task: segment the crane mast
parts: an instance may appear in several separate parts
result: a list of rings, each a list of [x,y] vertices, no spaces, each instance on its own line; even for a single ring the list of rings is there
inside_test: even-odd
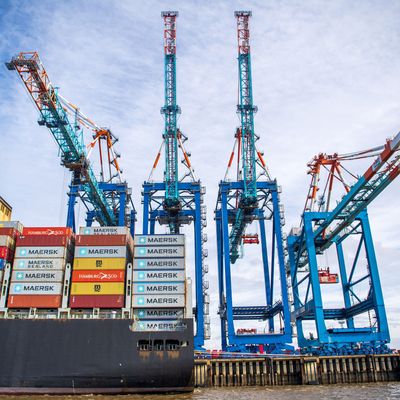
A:
[[[88,223],[96,220],[102,225],[120,225],[125,223],[127,207],[130,201],[130,191],[125,183],[118,183],[110,182],[98,181],[91,165],[83,139],[83,132],[79,126],[82,124],[94,130],[98,136],[92,143],[99,141],[101,137],[107,137],[109,162],[117,171],[116,175],[120,178],[120,170],[117,158],[112,148],[112,142],[114,138],[109,130],[100,129],[90,120],[79,112],[77,108],[63,98],[52,84],[37,52],[22,52],[5,64],[9,70],[16,70],[40,114],[39,125],[44,125],[49,129],[61,152],[61,164],[72,171],[72,179],[69,205],[68,209],[67,224],[75,230],[74,208],[77,195],[81,192],[80,196],[88,210]],[[123,200],[116,206],[115,197],[116,192]],[[72,111],[76,119],[72,122],[68,115]]]

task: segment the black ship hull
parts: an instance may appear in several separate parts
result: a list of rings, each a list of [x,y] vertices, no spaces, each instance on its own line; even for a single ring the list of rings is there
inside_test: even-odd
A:
[[[128,319],[54,319],[50,320],[40,319],[2,319],[0,323],[0,393],[14,393],[27,394],[32,393],[55,394],[101,393],[123,393],[185,391],[193,390],[192,374],[194,361],[193,344],[193,321],[189,319],[183,320],[185,329],[174,332],[134,332],[130,329],[133,321]]]

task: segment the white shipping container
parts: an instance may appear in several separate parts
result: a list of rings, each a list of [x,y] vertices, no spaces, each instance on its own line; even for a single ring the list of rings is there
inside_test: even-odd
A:
[[[64,270],[66,263],[66,258],[39,258],[29,259],[15,258],[13,265],[13,270],[38,270],[42,269],[47,270]]]
[[[132,286],[132,293],[135,294],[157,294],[155,295],[162,294],[185,294],[185,283],[183,282],[175,283],[171,283],[134,283]]]
[[[150,245],[154,246],[155,245],[159,246],[174,245],[185,245],[185,236],[182,234],[173,235],[171,234],[165,234],[163,235],[135,235],[134,240],[135,238],[135,244],[139,246],[143,245],[146,246]]]
[[[26,271],[19,270],[17,271],[13,271],[11,279],[11,283],[18,282],[63,282],[64,276],[64,271],[60,270],[39,270],[34,271],[30,270]]]
[[[15,258],[62,258],[66,257],[67,253],[67,248],[60,246],[52,246],[46,247],[42,246],[22,247],[16,247],[15,254]]]
[[[142,269],[157,270],[162,270],[166,269],[169,270],[174,269],[181,270],[185,269],[185,258],[176,258],[154,259],[143,259],[135,258],[133,261],[133,269],[144,270]]]
[[[134,252],[134,256],[140,258],[173,258],[184,257],[185,253],[184,249],[185,250],[184,246],[135,246]]]
[[[138,319],[150,320],[159,319],[157,320],[176,319],[180,319],[184,318],[184,308],[171,308],[161,309],[157,308],[153,309],[149,309],[134,309],[133,311],[134,317]]]
[[[36,283],[26,282],[24,283],[11,283],[10,285],[9,294],[12,295],[20,294],[27,295],[58,295],[62,294],[62,290],[63,284],[61,283]]]
[[[0,235],[0,246],[8,247],[10,248],[14,247],[15,243],[15,241],[11,236],[5,235]]]
[[[150,270],[146,270],[142,271],[133,271],[133,283],[146,282],[168,282],[185,281],[185,271],[173,270],[163,270],[159,271]]]
[[[172,294],[166,295],[155,295],[157,294],[149,295],[135,295],[135,293],[132,297],[132,307],[135,308],[180,308],[185,306],[185,294],[170,295]]]
[[[76,246],[74,256],[77,258],[122,258],[126,257],[127,253],[127,247],[123,246]]]
[[[167,320],[165,321],[138,321],[133,323],[132,328],[133,331],[178,331],[187,329],[187,323],[179,320]],[[159,349],[155,348],[154,351],[161,350],[165,349]]]
[[[80,227],[79,230],[79,234],[82,235],[125,235],[129,233],[129,231],[128,227],[116,227],[112,226],[108,227],[106,226],[102,226],[104,227]]]

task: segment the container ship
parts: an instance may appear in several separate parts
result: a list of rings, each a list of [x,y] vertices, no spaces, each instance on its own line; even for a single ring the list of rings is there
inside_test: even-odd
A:
[[[185,235],[131,235],[126,227],[99,227],[81,228],[76,236],[70,228],[48,227],[24,227],[17,221],[0,222],[0,341],[2,361],[0,365],[0,393],[39,394],[120,393],[187,391],[193,390],[193,320],[191,298],[191,280],[186,278],[185,259]]]

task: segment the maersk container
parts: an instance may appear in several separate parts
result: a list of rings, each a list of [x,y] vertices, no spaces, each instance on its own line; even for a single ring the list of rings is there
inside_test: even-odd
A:
[[[132,293],[135,294],[157,294],[155,295],[162,294],[185,294],[185,282],[173,283],[165,282],[163,283],[134,283],[132,286]]]
[[[128,228],[126,227],[110,227],[105,226],[101,227],[80,227],[79,230],[79,234],[82,235],[126,235],[130,233]]]
[[[125,283],[115,282],[73,282],[71,285],[71,295],[124,295]]]
[[[31,258],[33,259],[15,258],[13,265],[13,270],[42,270],[40,269],[47,270],[64,270],[66,263],[66,258]]]
[[[68,249],[66,247],[56,246],[45,247],[43,246],[38,246],[36,247],[17,247],[15,251],[15,257],[24,258],[62,258],[66,257],[68,253]]]
[[[72,274],[72,282],[124,282],[125,278],[125,270],[105,270],[101,271],[91,270],[74,270]]]
[[[23,228],[23,225],[18,221],[0,221],[0,227],[8,228],[12,228],[18,230],[16,231],[22,232]]]
[[[185,245],[185,236],[182,234],[173,235],[171,234],[157,234],[155,235],[135,235],[135,245],[138,246],[155,246],[153,245],[160,246],[174,245],[172,246],[181,245]]]
[[[133,283],[144,282],[168,282],[185,281],[185,271],[173,270],[168,270],[154,271],[152,270],[138,271],[137,270],[133,272]]]
[[[151,332],[160,331],[178,331],[183,330],[187,328],[187,324],[180,320],[176,320],[172,321],[172,320],[159,321],[153,320],[155,321],[138,321],[133,323],[132,327],[132,331],[147,331]],[[157,348],[153,349],[157,351]],[[162,350],[164,349],[159,349]]]
[[[44,246],[48,247],[57,246],[70,246],[71,242],[71,236],[61,235],[50,236],[46,235],[22,235],[17,238],[16,243],[18,247],[23,247]]]
[[[16,283],[10,283],[9,295],[15,295],[19,294],[24,295],[39,295],[37,294],[46,295],[60,295],[62,292],[63,283],[36,283],[26,282]]]
[[[134,253],[135,258],[177,258],[185,256],[185,246],[135,246]]]
[[[57,308],[61,307],[62,299],[62,295],[9,295],[7,303],[8,308],[43,308],[48,309]]]
[[[133,269],[144,270],[170,270],[174,269],[179,270],[185,270],[185,258],[175,258],[153,259],[145,259],[135,258],[133,261]]]
[[[127,261],[125,257],[123,258],[84,258],[74,257],[73,270],[121,270],[125,269]]]
[[[64,271],[56,270],[51,270],[45,271],[47,270],[34,271],[30,270],[26,271],[21,270],[17,270],[12,272],[11,283],[20,282],[35,282],[33,283],[42,282],[63,282],[64,276]]]
[[[35,235],[52,237],[53,236],[72,236],[73,234],[72,228],[68,227],[24,227],[22,230],[22,234],[25,236],[35,236]]]
[[[152,309],[134,309],[133,314],[136,319],[145,320],[167,320],[174,319],[172,320],[180,319],[184,318],[184,308],[172,308],[160,309],[158,308]]]
[[[134,294],[132,297],[132,307],[135,308],[181,308],[185,307],[185,294],[178,294],[174,295],[170,294],[166,295],[159,294],[159,295],[154,294],[150,295],[140,295]]]
[[[71,295],[69,301],[69,306],[72,308],[124,308],[124,301],[125,297],[122,295]]]
[[[13,248],[15,244],[15,241],[11,236],[7,235],[0,235],[0,246],[4,246],[6,247]]]
[[[75,257],[84,258],[97,258],[95,257],[104,258],[121,258],[127,256],[127,250],[126,246],[97,246],[93,247],[79,246],[75,246]]]

